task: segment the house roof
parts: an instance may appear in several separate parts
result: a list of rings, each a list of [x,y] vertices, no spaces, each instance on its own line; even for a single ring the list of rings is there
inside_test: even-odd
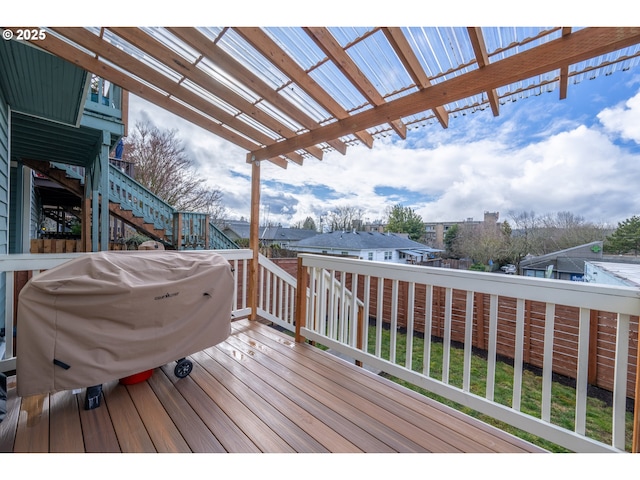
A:
[[[247,163],[268,160],[283,167],[315,158],[320,160],[326,151],[345,153],[350,145],[361,144],[372,147],[376,139],[390,134],[405,138],[408,130],[424,127],[448,128],[450,119],[488,108],[496,117],[504,103],[556,90],[560,100],[569,95],[572,83],[636,66],[640,55],[640,27],[374,27],[290,27],[90,27],[44,27],[45,35],[31,40],[34,46],[58,56],[180,116],[245,149]]]
[[[633,286],[640,287],[640,266],[636,263],[608,262],[589,261],[589,263],[603,270],[620,279],[629,285]]]
[[[266,227],[260,227],[258,231],[260,240],[275,242],[295,242],[299,240],[315,236],[316,232],[311,230],[296,228],[290,228],[278,226],[268,226]],[[245,221],[224,221],[224,230],[233,232],[239,238],[249,238],[250,232],[250,224]]]
[[[559,259],[560,258],[581,258],[602,259],[603,241],[596,241],[588,243],[538,256],[532,256],[524,259],[520,262],[520,266],[532,266],[541,263]]]
[[[523,259],[520,263],[520,268],[539,270],[544,269],[551,264],[555,264],[557,270],[563,272],[580,274],[584,272],[584,266],[585,260],[595,260],[602,259],[603,241],[595,241],[589,243],[561,250],[547,254]]]
[[[296,244],[300,247],[318,248],[327,249],[360,250],[393,249],[427,253],[437,251],[425,245],[409,239],[404,236],[391,233],[368,232],[354,231],[334,231],[334,232],[319,234],[313,237],[302,240]]]
[[[260,229],[260,239],[266,241],[279,242],[294,242],[316,236],[317,232],[311,230],[296,228],[289,228],[278,226],[272,226]]]

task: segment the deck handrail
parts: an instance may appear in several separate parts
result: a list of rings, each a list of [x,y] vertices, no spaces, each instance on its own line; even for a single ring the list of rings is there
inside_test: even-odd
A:
[[[155,229],[164,231],[164,236],[171,244],[175,245],[179,243],[187,249],[238,249],[237,244],[225,234],[211,221],[206,213],[179,211],[132,178],[118,166],[109,162],[109,190],[108,195],[109,201],[120,204],[122,209],[131,211],[134,216],[141,218]],[[59,169],[65,170],[67,175],[84,182],[84,168],[65,164],[52,162],[52,165]]]
[[[305,254],[300,254],[299,285],[307,285],[306,305],[298,306],[299,335],[424,389],[574,451],[589,452],[620,452],[625,450],[625,423],[628,370],[636,365],[629,365],[630,317],[640,314],[640,290],[632,288],[444,269]],[[589,320],[591,311],[615,312],[617,326],[613,391],[612,435],[611,445],[586,436],[588,350],[590,329]],[[554,320],[556,306],[571,306],[579,309],[578,355],[576,378],[576,398],[574,430],[568,429],[552,423],[550,416],[552,401],[552,370],[554,358]],[[544,346],[544,364],[542,368],[542,404],[539,418],[520,411],[522,392],[523,366],[524,309],[527,301],[541,302],[545,305]],[[414,322],[424,321],[424,332],[430,332],[436,309],[434,289],[439,288],[445,292],[443,304],[437,306],[444,320],[442,374],[434,377],[430,369],[431,342],[425,341],[424,362],[421,368],[412,367],[411,348],[405,351],[405,363],[396,362],[398,322],[398,293],[401,282],[406,288],[406,345],[413,345]],[[369,347],[367,343],[369,322],[365,321],[358,331],[357,315],[346,317],[333,314],[329,303],[318,292],[322,290],[323,272],[348,276],[352,285],[358,285],[358,295],[363,303],[361,318],[382,318],[390,327],[389,357],[383,357],[380,349],[382,321],[375,321],[376,345]],[[514,369],[512,407],[495,402],[498,323],[498,305],[501,298],[515,299]],[[487,378],[484,393],[473,393],[470,389],[471,361],[475,292],[490,296],[490,311],[487,356]],[[464,291],[466,308],[456,325],[456,329],[464,329],[464,353],[462,386],[452,384],[449,379],[452,345],[452,299],[454,291]],[[392,298],[388,318],[383,318],[383,289],[389,289],[384,298]],[[418,289],[425,308],[417,319]],[[340,339],[335,332],[348,332],[348,337]],[[637,411],[634,432],[638,429]],[[372,283],[381,287],[372,290]],[[357,349],[358,339],[363,346]],[[363,338],[357,338],[359,330]]]

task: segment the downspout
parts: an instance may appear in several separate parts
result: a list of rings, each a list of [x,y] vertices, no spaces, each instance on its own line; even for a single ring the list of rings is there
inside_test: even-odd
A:
[[[260,161],[252,161],[251,191],[250,231],[249,238],[249,245],[253,255],[252,256],[249,275],[249,296],[250,320],[257,320],[258,294],[259,266],[259,216],[260,194]]]

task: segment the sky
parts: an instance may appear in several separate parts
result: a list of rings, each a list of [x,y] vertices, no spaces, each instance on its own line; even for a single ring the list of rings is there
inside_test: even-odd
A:
[[[497,118],[489,109],[451,119],[447,130],[436,124],[410,131],[406,140],[393,136],[377,139],[372,149],[356,146],[348,148],[346,155],[335,152],[326,153],[322,160],[308,158],[302,166],[291,163],[286,170],[268,162],[261,162],[261,222],[290,226],[310,216],[318,223],[319,217],[338,207],[362,208],[365,221],[385,220],[388,207],[398,204],[414,209],[425,222],[460,221],[469,218],[481,221],[485,211],[500,212],[500,221],[509,220],[512,213],[531,212],[541,215],[567,211],[596,223],[615,226],[619,222],[640,212],[640,67],[571,85],[566,99],[560,101],[558,90],[503,105]],[[249,218],[251,169],[245,160],[245,151],[137,97],[130,98],[130,129],[139,121],[149,120],[159,128],[176,129],[185,148],[210,186],[221,190],[229,219]]]

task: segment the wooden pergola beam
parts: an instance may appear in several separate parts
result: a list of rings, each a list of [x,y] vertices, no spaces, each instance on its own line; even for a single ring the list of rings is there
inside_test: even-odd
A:
[[[559,99],[566,99],[568,91],[568,87],[569,69],[568,65],[564,65],[566,66],[561,67],[560,71],[559,86]],[[562,35],[565,36],[571,34],[571,27],[562,27]]]
[[[431,87],[431,82],[428,77],[402,31],[400,27],[383,27],[382,31],[410,76],[420,89],[425,89]],[[449,114],[443,106],[439,106],[432,109],[442,128],[448,128]]]
[[[132,27],[109,27],[108,29],[116,35],[178,73],[183,76],[179,83],[189,80],[213,95],[237,109],[241,112],[284,138],[292,136],[296,133],[259,108],[224,85],[198,67],[197,63],[189,64],[186,59],[178,55],[141,29]],[[309,154],[321,160],[324,152],[318,147],[312,146],[305,149]]]
[[[385,103],[385,100],[372,83],[338,42],[326,27],[303,27],[303,29],[316,44],[342,73],[372,105],[381,105]],[[389,122],[389,124],[401,138],[406,139],[406,125],[399,119],[394,119]]]
[[[486,68],[490,63],[483,35],[480,27],[469,27],[467,29],[478,66],[481,69]],[[499,116],[499,102],[496,87],[486,91],[486,92],[491,109],[494,116]]]
[[[217,118],[213,113],[220,113],[218,109],[207,103],[200,97],[165,78],[149,67],[134,59],[83,28],[61,28],[51,28],[64,37],[95,53],[95,56],[87,54],[78,48],[51,35],[47,35],[45,39],[31,40],[35,45],[107,80],[180,116],[245,149],[249,150],[265,143],[258,140],[254,143],[250,140],[255,136],[272,144],[272,140],[253,129],[254,136],[248,134],[241,122],[222,112],[223,116],[228,122],[219,123],[208,117]],[[288,162],[280,154],[266,160],[285,168]],[[119,62],[112,62],[120,68],[113,67],[99,57],[108,58],[116,58]],[[194,107],[190,108],[172,99],[171,95]],[[151,87],[136,78],[142,78],[156,88]],[[225,128],[225,124],[230,128]]]
[[[298,86],[319,104],[338,119],[345,119],[350,117],[349,113],[334,99],[325,91],[281,48],[261,29],[256,27],[237,27],[233,29],[244,39],[261,53],[275,66],[282,71]],[[373,142],[373,137],[364,129],[354,129],[347,133],[353,135],[371,149]],[[340,135],[326,138],[323,142],[342,137]],[[295,148],[289,151],[299,150]]]
[[[212,120],[177,102],[167,95],[137,80],[126,73],[107,64],[94,56],[88,54],[52,35],[47,35],[45,39],[30,41],[37,47],[66,60],[109,81],[138,96],[185,119],[218,136],[247,150],[256,148],[260,145],[255,143]]]
[[[186,27],[166,27],[169,32],[198,52],[209,61],[248,87],[258,95],[307,129],[311,130],[321,126],[315,120],[296,107],[260,78],[240,63],[197,29]],[[346,154],[346,144],[339,139],[326,142],[342,155]]]
[[[445,104],[461,100],[483,91],[488,91],[512,83],[551,71],[558,70],[562,67],[640,43],[640,27],[595,27],[584,29],[513,56],[488,65],[481,69],[474,70],[431,87],[373,108],[272,146],[249,152],[248,159],[261,160],[288,151],[299,149],[309,144],[318,144],[330,138],[338,138],[349,134],[356,130],[371,128],[388,120],[415,114]]]

